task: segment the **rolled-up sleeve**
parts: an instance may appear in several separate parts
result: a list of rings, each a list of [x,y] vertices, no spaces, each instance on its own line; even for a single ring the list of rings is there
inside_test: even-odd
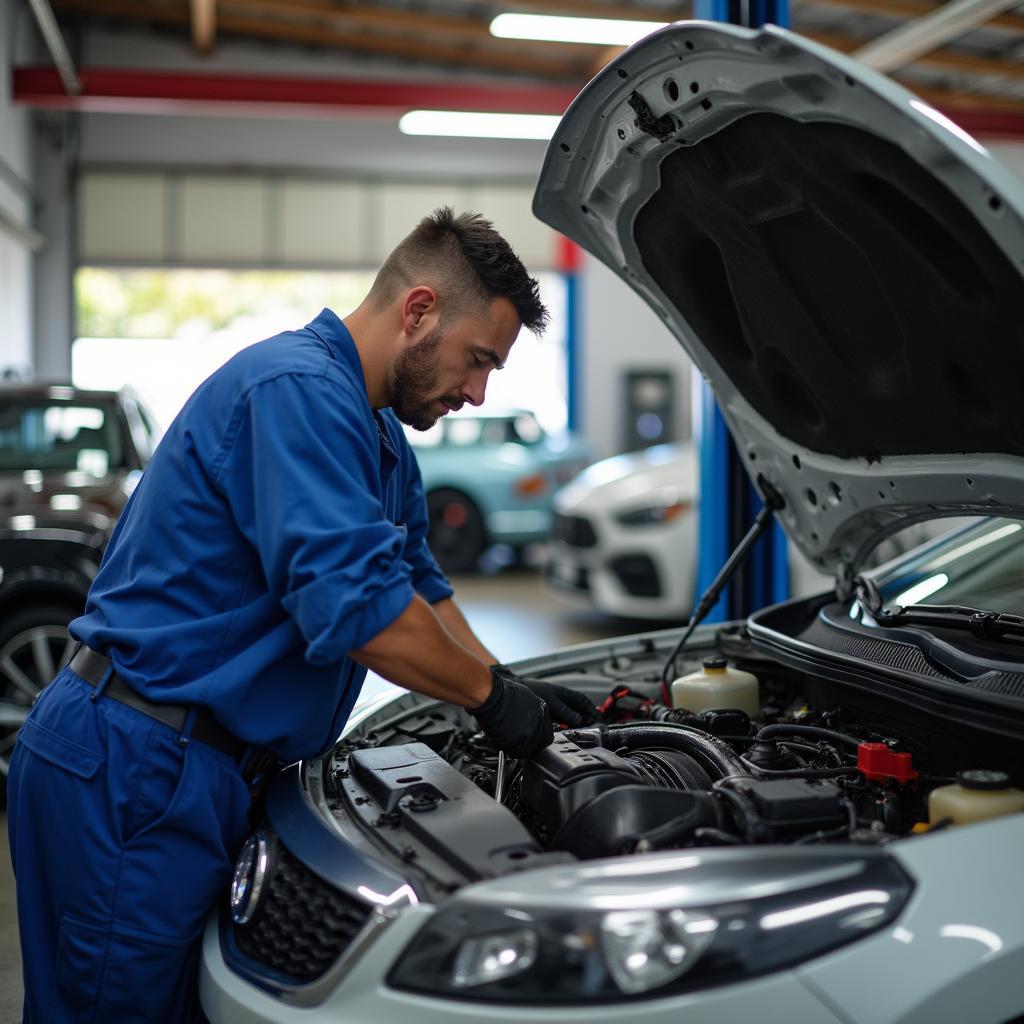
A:
[[[395,620],[414,598],[413,577],[405,558],[406,534],[387,519],[380,495],[379,444],[376,431],[357,397],[335,378],[308,374],[283,374],[255,385],[238,400],[214,476],[228,501],[241,531],[255,548],[270,591],[295,622],[306,643],[305,659],[312,664],[333,663],[366,643]]]
[[[405,559],[410,569],[413,586],[424,599],[433,604],[453,595],[453,590],[447,578],[439,566],[428,545],[429,521],[421,475],[412,448],[403,436],[401,440],[400,458],[403,474],[403,518],[408,531]]]

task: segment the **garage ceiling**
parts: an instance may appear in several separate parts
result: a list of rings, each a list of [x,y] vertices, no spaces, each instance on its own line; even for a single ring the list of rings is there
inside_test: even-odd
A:
[[[188,40],[199,53],[213,53],[224,40],[240,38],[359,55],[370,73],[376,63],[393,67],[396,59],[404,65],[450,75],[454,71],[487,79],[576,89],[596,73],[617,50],[593,45],[499,39],[489,34],[489,22],[506,11],[663,21],[692,17],[692,4],[659,0],[512,0],[505,5],[479,0],[382,0],[376,3],[329,0],[49,0],[73,52],[76,38],[91,28],[136,28],[143,25]],[[946,111],[1024,112],[1024,2],[970,27],[930,50],[888,69],[891,75]],[[949,5],[927,0],[791,0],[792,29],[840,51],[854,53],[881,37]]]

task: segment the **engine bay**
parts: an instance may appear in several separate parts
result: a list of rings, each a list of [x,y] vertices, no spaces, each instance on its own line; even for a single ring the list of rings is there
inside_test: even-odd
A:
[[[585,691],[599,709],[600,722],[590,727],[556,730],[555,741],[532,760],[515,761],[499,754],[466,712],[449,705],[404,698],[400,710],[374,715],[351,732],[321,764],[326,807],[344,833],[397,860],[433,896],[452,892],[466,883],[551,864],[693,847],[833,843],[883,844],[951,826],[950,820],[929,820],[929,793],[972,776],[1017,780],[1020,741],[827,677],[792,669],[754,649],[742,630],[720,630],[712,643],[686,652],[681,672],[713,654],[758,676],[758,714],[724,706],[696,712],[667,704],[660,680],[665,642],[645,637],[533,672]]]

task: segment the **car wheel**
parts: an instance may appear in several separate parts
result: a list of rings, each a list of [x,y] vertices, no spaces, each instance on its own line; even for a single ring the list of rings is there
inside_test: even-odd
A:
[[[70,659],[74,645],[67,629],[68,623],[79,614],[79,610],[63,605],[39,605],[22,609],[0,619],[0,806],[6,805],[6,785],[10,759],[18,731],[26,718],[37,695]]]
[[[473,570],[486,546],[486,534],[481,513],[471,499],[461,492],[448,488],[441,488],[427,494],[427,503],[430,525],[428,543],[435,557],[445,573],[461,573]]]

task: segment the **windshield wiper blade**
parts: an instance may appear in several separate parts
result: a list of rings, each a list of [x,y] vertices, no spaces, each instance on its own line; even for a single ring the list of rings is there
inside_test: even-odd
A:
[[[906,607],[897,606],[880,607],[876,610],[868,609],[878,624],[883,626],[898,625],[917,625],[965,630],[982,639],[991,639],[1008,636],[1024,638],[1024,616],[959,606],[940,606],[918,605]]]

